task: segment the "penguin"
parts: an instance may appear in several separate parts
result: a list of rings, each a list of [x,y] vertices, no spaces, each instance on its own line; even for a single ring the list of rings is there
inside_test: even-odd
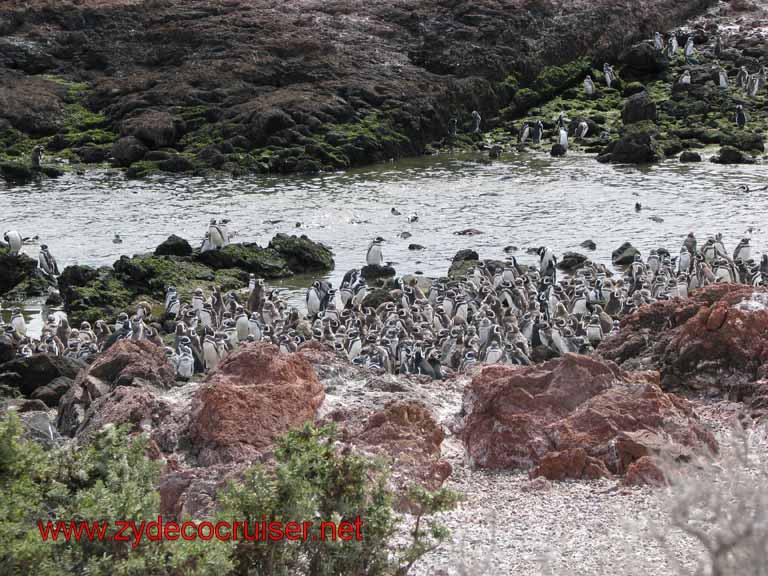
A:
[[[680,254],[678,261],[678,273],[688,273],[691,268],[692,259],[691,254],[687,248],[684,245],[681,249]]]
[[[607,88],[611,89],[614,83],[615,83],[617,78],[613,66],[605,62],[603,68],[605,80]]]
[[[751,248],[749,242],[750,242],[749,238],[742,238],[735,249],[733,255],[733,261],[740,259],[746,262],[751,259]]]
[[[595,347],[603,340],[603,330],[599,315],[593,314],[590,319],[589,323],[586,328],[586,336],[589,342]]]
[[[484,359],[483,363],[488,365],[501,363],[504,353],[497,342],[493,341],[486,350]]]
[[[250,273],[249,276],[248,293],[250,297],[251,292],[252,293],[256,286],[257,280],[254,273]]]
[[[677,81],[678,85],[690,85],[691,83],[691,75],[689,70],[685,70],[679,77]]]
[[[667,55],[670,60],[676,58],[677,52],[679,48],[675,34],[672,34],[668,40],[667,51]]]
[[[27,328],[25,320],[19,308],[14,308],[11,312],[11,320],[10,324],[14,331],[22,338],[26,337],[27,332]]]
[[[472,132],[476,134],[480,133],[481,117],[480,113],[476,110],[472,111],[473,127]]]
[[[540,143],[544,133],[544,128],[543,124],[541,120],[538,120],[534,126],[531,132],[531,137],[533,142],[537,144]]]
[[[537,252],[540,258],[539,267],[539,271],[542,276],[550,277],[553,283],[555,283],[557,259],[551,249],[544,247],[540,247]]]
[[[305,297],[307,309],[307,313],[310,318],[313,319],[318,315],[321,310],[321,303],[322,299],[321,290],[321,286],[319,281],[315,281],[308,290]]]
[[[205,337],[203,344],[203,356],[205,364],[205,369],[209,372],[213,370],[217,367],[220,360],[219,350],[218,349],[215,338],[210,334]]]
[[[719,88],[723,89],[727,89],[729,87],[728,78],[727,72],[722,67],[718,66],[716,69],[717,73],[718,83]]]
[[[593,81],[590,75],[587,75],[583,82],[585,95],[589,97],[593,96],[595,92],[595,86]]]
[[[575,135],[577,139],[581,139],[585,138],[589,130],[589,127],[586,121],[581,121],[578,125],[576,129]]]
[[[249,320],[247,316],[241,307],[235,319],[235,323],[237,338],[241,342],[246,341],[250,333],[250,325]]]
[[[186,381],[190,380],[194,374],[195,362],[192,350],[189,346],[182,346],[181,352],[176,361],[176,374],[179,379]]]
[[[20,233],[14,230],[6,231],[4,235],[5,244],[8,246],[10,255],[17,255],[20,253],[23,243],[23,239]]]
[[[695,236],[693,232],[689,232],[689,233],[684,241],[683,246],[692,254],[696,254],[697,242]]]
[[[382,238],[378,237],[369,244],[366,256],[366,264],[370,266],[379,266],[379,267],[383,265],[383,258],[381,246]]]
[[[742,105],[737,105],[735,115],[735,122],[738,127],[742,129],[746,126],[747,122],[747,118],[746,114],[743,109]]]
[[[524,122],[518,133],[518,140],[519,144],[524,145],[527,140],[529,136],[531,131],[530,126],[528,122]]]
[[[653,45],[654,44],[655,49],[660,52],[664,49],[664,43],[661,35],[658,31],[654,33]]]
[[[43,152],[44,148],[40,145],[36,145],[32,150],[30,159],[32,167],[35,171],[41,171],[42,167]]]
[[[265,295],[264,280],[260,278],[255,281],[254,286],[249,295],[246,307],[249,312],[254,313],[260,313],[265,301]]]
[[[257,312],[252,312],[250,317],[248,320],[248,335],[253,337],[255,341],[260,341],[262,338],[262,325]]]
[[[42,244],[40,247],[40,251],[38,259],[39,266],[40,268],[46,276],[55,277],[60,275],[56,260],[50,252],[46,244]]]
[[[687,40],[685,45],[684,52],[686,63],[690,64],[694,63],[693,57],[694,53],[694,41],[692,36],[689,36]]]
[[[748,96],[753,97],[757,95],[759,88],[759,79],[757,74],[753,74],[749,76],[747,83],[746,91]]]
[[[721,36],[718,34],[716,37],[715,45],[713,51],[715,58],[720,58],[722,51],[722,45]]]
[[[568,133],[566,127],[561,127],[559,130],[559,143],[563,148],[566,152],[568,149]]]
[[[227,244],[225,236],[225,233],[215,219],[211,219],[208,230],[208,240],[211,250],[221,250]]]
[[[453,117],[449,119],[448,128],[448,132],[449,136],[454,137],[457,135],[457,127],[458,123],[457,118]]]
[[[202,310],[204,306],[205,300],[202,288],[197,287],[194,291],[191,300],[191,306],[193,311],[199,314]]]
[[[114,238],[113,236],[112,243],[115,244],[121,244],[123,241],[119,233],[115,233]]]
[[[746,67],[742,66],[737,74],[735,82],[737,88],[741,88],[742,90],[746,90],[748,83],[750,75]]]

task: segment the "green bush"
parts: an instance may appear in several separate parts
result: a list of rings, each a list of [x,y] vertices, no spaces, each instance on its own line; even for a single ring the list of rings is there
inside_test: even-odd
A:
[[[107,535],[114,536],[119,529],[114,520],[152,521],[158,518],[159,495],[156,489],[161,464],[146,458],[147,438],[138,435],[129,441],[125,430],[107,425],[87,447],[69,447],[47,452],[34,442],[22,440],[22,426],[13,412],[0,423],[0,575],[168,576],[259,575],[405,575],[419,558],[436,547],[447,537],[447,530],[429,516],[453,507],[458,496],[444,489],[433,493],[414,488],[409,496],[417,509],[409,543],[396,547],[392,542],[401,521],[391,508],[392,496],[381,465],[337,449],[335,429],[307,427],[287,434],[277,445],[274,470],[258,466],[249,470],[242,481],[231,483],[219,497],[218,521],[249,521],[312,522],[307,540],[248,541],[239,536],[237,541],[193,540],[123,542],[112,540],[68,542],[60,535],[57,541],[42,541],[37,522],[110,521]],[[322,539],[322,521],[353,522],[362,519],[361,540]]]

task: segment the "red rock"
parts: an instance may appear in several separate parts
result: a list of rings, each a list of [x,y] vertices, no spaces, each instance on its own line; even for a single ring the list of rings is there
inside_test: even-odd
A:
[[[663,472],[657,465],[652,457],[648,456],[643,456],[631,464],[627,470],[624,479],[624,484],[630,486],[641,486],[645,485],[656,486],[662,486],[667,484],[666,478]]]
[[[145,414],[150,400],[154,401],[155,392],[171,386],[174,381],[174,371],[161,348],[148,341],[137,341],[121,340],[96,359],[92,365],[78,374],[74,383],[60,400],[57,426],[62,434],[73,436],[86,426],[90,430],[107,423],[139,422],[142,418],[136,414]],[[119,394],[100,404],[93,410],[89,410],[92,404],[99,398],[110,396],[120,389]],[[141,403],[144,408],[138,408],[130,403],[123,407],[115,406],[126,399]],[[133,387],[139,390],[146,390],[143,394],[126,392],[122,387]],[[109,414],[99,414],[103,407],[108,407]]]
[[[718,450],[716,441],[697,419],[689,402],[660,390],[656,372],[625,372],[612,363],[591,357],[570,354],[542,365],[522,368],[498,366],[482,370],[465,390],[464,405],[466,415],[462,436],[469,458],[476,466],[493,469],[517,469],[532,470],[532,477],[539,475],[558,480],[569,478],[593,478],[623,474],[633,462],[647,455],[663,454],[676,459],[688,459],[695,453]]]
[[[598,350],[601,356],[619,363],[628,368],[644,367],[660,370],[662,386],[666,389],[707,389],[721,392],[725,396],[745,397],[744,386],[768,375],[768,293],[765,289],[742,285],[720,283],[694,292],[689,300],[677,300],[655,303],[643,307],[623,321],[620,333],[604,341]]]
[[[275,345],[256,343],[244,346],[226,358],[195,394],[192,404],[188,438],[195,451],[199,465],[206,466],[221,463],[255,460],[270,448],[277,437],[292,429],[314,420],[316,413],[324,398],[324,390],[309,362],[297,354],[283,354]]]

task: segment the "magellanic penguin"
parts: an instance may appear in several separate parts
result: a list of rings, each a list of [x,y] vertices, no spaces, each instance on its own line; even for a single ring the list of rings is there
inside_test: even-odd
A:
[[[575,134],[576,138],[581,139],[585,138],[587,136],[589,129],[588,123],[585,121],[581,121],[577,126]]]
[[[32,166],[35,171],[40,171],[42,167],[43,152],[44,148],[40,145],[36,145],[33,149],[31,155],[30,161]]]
[[[59,271],[56,260],[50,252],[47,245],[43,244],[40,247],[40,251],[38,260],[40,269],[48,276],[59,276]]]
[[[479,133],[480,131],[481,120],[481,116],[479,112],[475,109],[472,113],[473,125],[472,133]]]
[[[614,70],[612,66],[606,62],[603,67],[604,78],[607,88],[611,88],[613,83],[616,79]]]
[[[222,249],[226,244],[225,234],[215,219],[211,219],[208,230],[208,241],[210,244],[211,249],[218,250]]]
[[[520,145],[525,144],[530,134],[530,126],[528,122],[524,122],[518,133],[518,141]]]
[[[654,48],[658,51],[662,51],[664,48],[664,43],[661,35],[658,31],[654,33]]]
[[[381,246],[382,238],[378,237],[372,241],[369,245],[366,256],[366,261],[367,265],[372,266],[382,266],[384,261]]]
[[[690,85],[691,83],[691,74],[689,70],[685,70],[679,77],[677,81],[678,85]]]
[[[537,121],[532,130],[531,137],[533,142],[537,144],[540,143],[544,133],[544,128],[543,124],[541,120]]]
[[[689,36],[686,43],[684,50],[685,57],[687,63],[694,63],[694,58],[693,60],[694,52],[694,44],[693,37]]]
[[[322,299],[321,290],[321,286],[319,281],[314,281],[312,285],[308,290],[306,294],[306,298],[307,313],[310,318],[315,318],[321,310],[321,303]]]
[[[747,121],[747,116],[743,109],[742,105],[736,105],[735,120],[736,125],[740,128],[745,128]]]
[[[4,240],[9,249],[10,255],[18,255],[21,250],[23,243],[23,239],[20,233],[14,230],[11,230],[4,233]]]
[[[587,96],[593,96],[595,92],[595,86],[593,81],[590,75],[587,75],[583,82],[584,86],[584,91]]]
[[[562,146],[564,150],[568,151],[568,133],[566,127],[561,127],[559,130],[559,138],[558,143]]]
[[[747,88],[748,83],[750,75],[746,67],[742,66],[737,74],[735,82],[737,88],[744,90]]]
[[[740,259],[746,262],[751,259],[751,248],[749,242],[750,242],[749,238],[742,238],[735,249],[733,255],[733,260],[736,260]]]

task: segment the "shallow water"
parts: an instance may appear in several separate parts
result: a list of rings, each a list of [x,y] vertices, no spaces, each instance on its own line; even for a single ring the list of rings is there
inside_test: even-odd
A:
[[[61,268],[69,264],[110,265],[121,255],[151,251],[172,232],[186,238],[194,245],[201,242],[210,218],[229,218],[237,241],[255,241],[265,245],[276,232],[302,233],[333,248],[337,267],[328,277],[337,286],[346,269],[363,266],[368,242],[377,235],[385,238],[384,259],[392,262],[399,274],[421,272],[427,275],[444,275],[456,250],[472,247],[484,258],[504,258],[504,246],[517,246],[516,258],[523,263],[536,260],[524,248],[548,244],[557,253],[573,250],[588,254],[593,260],[610,264],[611,251],[626,240],[645,252],[663,245],[675,254],[687,232],[694,230],[699,238],[722,231],[729,251],[751,226],[754,255],[768,246],[765,219],[768,192],[738,193],[737,185],[764,186],[766,166],[721,166],[705,161],[699,164],[681,164],[675,160],[644,168],[598,164],[593,157],[571,152],[566,158],[554,159],[543,153],[514,154],[488,165],[471,156],[444,156],[410,159],[351,171],[307,177],[185,178],[160,176],[146,181],[127,180],[117,171],[95,171],[23,186],[0,188],[0,231],[14,228],[49,245]],[[476,236],[457,236],[454,232],[473,227],[484,233]],[[281,284],[289,288],[306,285],[307,279],[291,279]],[[578,246],[588,238],[597,243],[594,253]],[[30,244],[24,250],[36,259],[38,247]],[[424,245],[423,251],[408,251],[411,243]],[[122,245],[111,242],[116,232],[124,239]],[[414,212],[420,219],[410,224],[407,217]],[[409,239],[398,238],[401,231],[413,234]],[[635,202],[641,202],[643,211],[635,212]],[[661,223],[650,220],[651,215],[665,219]],[[395,206],[403,215],[390,215]],[[297,301],[302,291],[291,294]]]

